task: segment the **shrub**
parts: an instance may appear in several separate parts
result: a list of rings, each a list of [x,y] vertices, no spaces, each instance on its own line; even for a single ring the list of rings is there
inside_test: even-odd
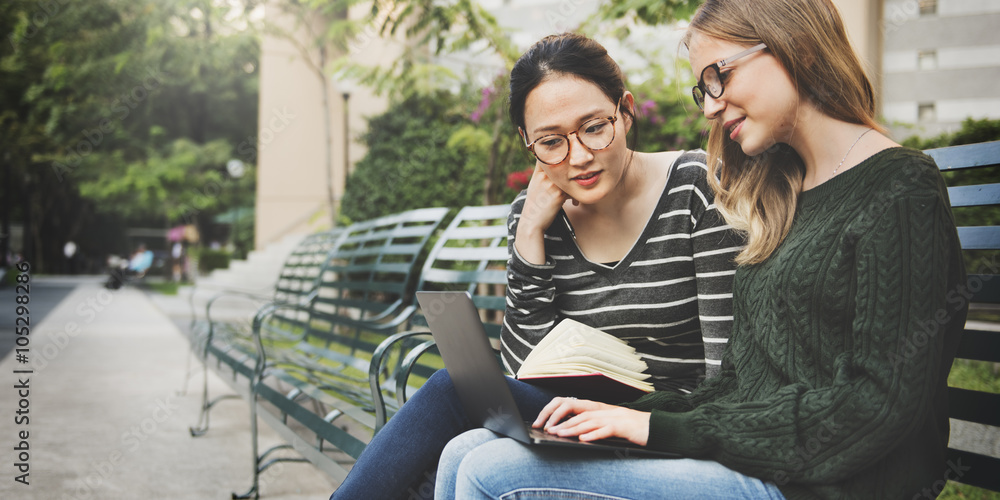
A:
[[[341,207],[341,216],[351,220],[365,220],[409,209],[440,206],[455,207],[480,204],[482,199],[485,166],[482,160],[467,152],[469,148],[457,147],[449,144],[449,139],[463,125],[464,117],[456,111],[458,98],[444,91],[424,96],[416,95],[390,106],[387,112],[369,120],[369,128],[362,138],[368,148],[368,153],[356,166],[353,174],[349,177]]]
[[[230,261],[230,254],[224,250],[202,249],[198,254],[198,268],[201,273],[208,273],[216,269],[223,269],[228,268]]]

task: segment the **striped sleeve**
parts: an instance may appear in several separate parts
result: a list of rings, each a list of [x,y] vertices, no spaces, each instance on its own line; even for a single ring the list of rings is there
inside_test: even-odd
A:
[[[714,195],[705,177],[701,176],[693,185],[695,196],[690,196],[692,218],[695,223],[691,237],[698,299],[698,310],[705,355],[706,378],[714,377],[720,373],[722,356],[730,335],[733,321],[732,300],[732,290],[735,267],[734,259],[743,246],[743,241],[739,234],[726,223],[714,204]]]
[[[502,359],[509,373],[516,374],[524,358],[547,333],[551,330],[555,323],[557,312],[553,303],[556,293],[556,288],[553,277],[554,264],[548,256],[545,264],[540,266],[529,263],[519,256],[515,247],[515,237],[526,194],[523,192],[514,200],[508,220],[508,253],[506,307],[501,331]]]

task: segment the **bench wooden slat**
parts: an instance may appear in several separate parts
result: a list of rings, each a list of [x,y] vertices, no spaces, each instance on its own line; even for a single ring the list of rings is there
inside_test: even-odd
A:
[[[341,310],[351,310],[359,315],[360,322],[364,322],[364,318],[369,317],[386,312],[388,304],[384,302],[373,300],[360,299],[351,297],[330,297],[328,298],[317,298],[313,313],[314,319],[321,320],[330,320],[331,315],[335,317],[334,321],[339,324],[347,322],[352,322],[356,319],[344,313]]]
[[[948,471],[952,471],[947,477],[964,484],[995,491],[1000,491],[1000,474],[996,473],[1000,470],[1000,458],[992,457],[962,450],[948,449],[947,460]]]
[[[485,283],[506,285],[506,271],[502,270],[478,271],[464,271],[441,269],[429,269],[424,272],[421,277],[426,281],[431,282],[466,283]]]
[[[947,188],[952,207],[988,206],[1000,204],[1000,183],[989,184],[966,186],[959,186]]]
[[[477,308],[498,311],[504,311],[506,304],[506,296],[484,296],[480,295],[474,297],[473,300]]]
[[[506,246],[489,248],[477,247],[444,247],[437,253],[437,260],[442,261],[458,261],[475,260],[506,261],[508,257],[508,251]]]
[[[979,391],[950,387],[949,390],[950,418],[994,426],[1000,426],[1000,394],[996,394]]]
[[[401,293],[405,288],[405,283],[390,281],[378,281],[374,282],[370,281],[345,280],[341,281],[327,282],[323,283],[324,289],[320,291],[319,300],[328,299],[335,296],[340,292],[344,292],[348,291],[354,293],[378,291],[383,292],[392,292]]]
[[[505,225],[493,226],[474,226],[450,228],[451,239],[456,240],[465,240],[499,238],[503,239],[507,237],[507,234]]]
[[[364,274],[369,274],[377,272],[384,274],[405,274],[413,267],[413,263],[382,262],[378,263],[359,263],[348,265],[333,265],[324,274],[321,280],[321,286],[332,286],[336,287],[338,281],[343,281],[345,276],[356,276]]]
[[[941,171],[993,166],[1000,164],[1000,141],[948,147],[927,150],[923,152],[933,158]]]
[[[497,219],[502,219],[505,223],[510,211],[510,205],[493,205],[491,206],[468,206],[463,208],[462,211],[466,219],[480,220]]]
[[[957,228],[963,250],[993,250],[1000,249],[1000,226],[971,226]]]
[[[351,258],[374,257],[394,254],[399,255],[412,255],[419,252],[422,248],[422,245],[416,244],[391,244],[393,245],[372,246],[355,248],[342,251],[338,256],[345,259]],[[377,241],[377,238],[371,238],[365,241]]]
[[[971,360],[993,362],[1000,362],[1000,332],[977,330],[966,330],[962,333],[962,337],[955,358]]]

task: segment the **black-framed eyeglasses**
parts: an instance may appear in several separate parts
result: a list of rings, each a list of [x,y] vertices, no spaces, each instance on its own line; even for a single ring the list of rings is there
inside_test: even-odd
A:
[[[569,136],[575,134],[582,145],[592,152],[608,148],[614,142],[616,125],[621,99],[619,99],[613,116],[593,119],[586,122],[575,131],[568,134],[547,134],[528,144],[526,132],[521,128],[520,131],[526,147],[541,162],[548,165],[558,165],[567,159],[570,151]]]
[[[720,98],[725,90],[725,86],[720,69],[734,61],[766,48],[766,44],[760,43],[735,55],[712,64],[703,69],[697,85],[692,88],[692,95],[699,109],[703,110],[705,98],[706,94],[716,99]]]

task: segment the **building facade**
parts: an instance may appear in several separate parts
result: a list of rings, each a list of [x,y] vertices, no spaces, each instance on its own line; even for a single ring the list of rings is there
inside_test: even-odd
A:
[[[911,135],[930,136],[957,130],[966,118],[1000,118],[1000,0],[884,0],[883,21],[883,115],[897,140]]]

